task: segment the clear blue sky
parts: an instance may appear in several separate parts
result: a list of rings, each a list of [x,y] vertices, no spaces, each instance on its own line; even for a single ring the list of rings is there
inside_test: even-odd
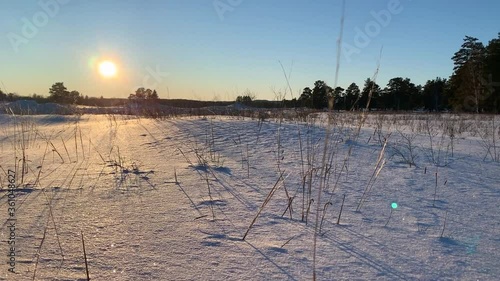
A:
[[[155,87],[162,98],[184,98],[210,100],[231,100],[248,89],[261,99],[274,99],[273,91],[285,90],[286,83],[279,61],[292,73],[290,79],[294,97],[298,97],[302,88],[313,85],[316,80],[324,80],[333,87],[342,0],[337,0],[46,0],[0,0],[0,78],[2,90],[25,95],[37,94],[48,95],[48,89],[53,83],[62,81],[71,90],[78,90],[85,96],[126,97],[138,86]],[[378,82],[383,88],[392,77],[409,77],[416,85],[438,76],[448,78],[453,68],[451,57],[459,48],[465,35],[477,37],[486,44],[500,32],[500,1],[428,0],[347,0],[343,43],[358,49],[349,56],[343,53],[340,61],[339,86],[346,88],[352,81],[361,86],[366,78],[373,76],[383,46]],[[117,64],[118,75],[111,79],[103,79],[96,70],[96,64],[105,59],[111,60]],[[390,14],[390,20],[377,24],[372,12],[378,13],[383,10]],[[368,41],[360,42],[357,30],[368,29]],[[393,1],[399,2],[395,9],[387,9]],[[45,10],[40,3],[50,3]],[[32,24],[37,29],[33,32],[28,26]]]

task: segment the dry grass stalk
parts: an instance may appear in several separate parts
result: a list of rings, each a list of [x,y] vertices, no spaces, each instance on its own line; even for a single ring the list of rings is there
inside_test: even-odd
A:
[[[283,178],[284,170],[280,175],[278,179],[271,190],[261,206],[258,211],[244,235],[242,239],[243,241],[246,238],[249,232],[265,207],[269,202],[279,187],[279,184],[280,182]]]

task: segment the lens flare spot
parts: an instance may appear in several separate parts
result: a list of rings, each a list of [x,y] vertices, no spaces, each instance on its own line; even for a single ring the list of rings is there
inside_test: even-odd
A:
[[[392,209],[394,209],[398,208],[398,204],[395,202],[394,201],[391,205]]]

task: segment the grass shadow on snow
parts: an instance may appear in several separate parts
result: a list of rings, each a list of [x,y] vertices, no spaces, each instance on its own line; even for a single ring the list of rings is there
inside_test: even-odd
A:
[[[231,175],[231,173],[232,173],[230,168],[226,167],[218,167],[214,169],[215,171],[229,175]]]
[[[197,171],[199,171],[207,173],[209,172],[209,166],[201,164],[196,164],[198,165],[190,165],[190,167]],[[233,174],[232,173],[231,169],[228,167],[214,167],[216,168],[212,168],[212,170],[229,175]]]

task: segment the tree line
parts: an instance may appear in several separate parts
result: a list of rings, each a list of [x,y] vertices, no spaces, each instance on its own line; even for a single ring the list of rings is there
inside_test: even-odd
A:
[[[49,89],[49,96],[47,97],[35,93],[30,96],[20,96],[15,93],[4,93],[0,88],[0,101],[14,101],[22,99],[31,100],[37,101],[39,103],[43,103],[52,102],[62,104],[84,104],[84,101],[88,101],[90,99],[97,99],[82,95],[76,90],[69,91],[66,87],[63,82],[55,82]]]
[[[10,102],[22,99],[29,100],[33,100],[39,103],[46,103],[51,102],[61,104],[86,105],[95,106],[101,106],[122,105],[126,103],[121,99],[105,99],[101,96],[100,98],[84,96],[75,90],[68,90],[63,82],[55,82],[49,89],[49,94],[47,98],[41,95],[35,94],[26,97],[20,96],[14,93],[4,93],[0,88],[0,101],[6,101]],[[153,102],[160,99],[156,90],[147,89],[140,87],[134,93],[129,95],[128,100],[130,102],[139,103],[146,102]]]
[[[291,100],[282,100],[281,105],[288,107],[305,107],[317,109],[333,108],[335,110],[355,110],[362,109],[399,111],[416,110],[435,111],[452,110],[458,112],[485,112],[496,113],[500,112],[500,32],[498,37],[489,41],[486,46],[475,37],[465,36],[463,43],[460,48],[452,57],[454,65],[452,75],[448,78],[438,77],[428,81],[423,85],[417,85],[409,78],[397,77],[391,78],[383,88],[369,77],[360,88],[356,83],[352,83],[345,89],[341,87],[332,88],[321,80],[316,81],[312,88],[308,87],[304,88],[300,96]],[[37,94],[27,97],[20,97],[14,93],[4,93],[0,88],[0,101],[13,101],[19,99],[31,99],[41,103],[46,102],[52,102],[64,104],[99,105],[106,104],[103,98],[89,98],[74,90],[70,91],[65,87],[63,82],[56,82],[49,90],[49,94],[47,98]],[[135,92],[128,97],[128,102],[138,103],[159,101],[158,93],[153,89],[138,88]],[[255,101],[255,96],[248,91],[237,97],[236,101],[248,105],[259,106]]]
[[[391,78],[383,88],[370,78],[366,79],[361,87],[352,82],[346,89],[338,86],[334,89],[321,80],[316,81],[312,89],[308,87],[304,88],[299,98],[290,100],[283,100],[283,104],[288,107],[305,107],[319,109],[331,108],[337,110],[356,110],[361,109],[398,111],[403,110],[417,110],[436,111],[451,110],[459,112],[487,112],[498,113],[500,109],[500,32],[498,37],[489,41],[488,45],[484,46],[477,38],[466,36],[461,47],[453,56],[454,67],[452,75],[448,79],[439,77],[428,81],[423,85],[413,84],[410,78],[397,77]]]

